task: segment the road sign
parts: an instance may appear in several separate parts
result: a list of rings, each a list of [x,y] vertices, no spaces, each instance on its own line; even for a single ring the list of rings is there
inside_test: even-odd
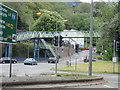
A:
[[[112,60],[113,63],[117,62],[117,57],[113,57]]]
[[[0,3],[0,43],[15,43],[16,41],[16,36],[17,22],[17,12],[14,10]]]
[[[63,45],[61,49],[62,51],[63,53],[64,51],[64,47]]]

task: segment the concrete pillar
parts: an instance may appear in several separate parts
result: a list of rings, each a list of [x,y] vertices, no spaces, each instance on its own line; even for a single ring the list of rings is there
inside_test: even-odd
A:
[[[44,57],[46,58],[47,56],[47,50],[45,49]]]
[[[36,39],[34,39],[34,58],[36,58]]]
[[[37,43],[38,47],[37,45],[38,54],[37,52],[38,55],[38,59],[40,56],[40,39],[38,39]]]

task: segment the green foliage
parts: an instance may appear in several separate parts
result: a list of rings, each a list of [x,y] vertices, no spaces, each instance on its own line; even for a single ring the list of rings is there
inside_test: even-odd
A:
[[[64,20],[57,12],[47,11],[49,10],[40,9],[40,11],[41,15],[39,17],[35,22],[33,25],[31,30],[34,31],[56,31],[56,27],[58,31],[62,31],[64,28],[64,24],[63,20]]]
[[[14,44],[12,48],[13,52],[13,55],[12,53],[13,57],[19,58],[23,58],[28,57],[28,48],[29,48],[29,56],[32,57],[33,57],[33,44],[29,43],[30,44],[26,43],[28,44],[23,43],[19,43],[15,45]],[[29,46],[29,47],[28,47],[28,46]]]
[[[111,48],[107,48],[106,52],[103,53],[103,59],[106,60],[112,60],[113,53],[113,49]]]
[[[18,43],[20,44],[15,45],[14,44],[12,48],[13,52],[12,50],[13,54],[12,53],[13,57],[18,57],[22,58],[27,57],[27,49],[26,45],[22,44]]]
[[[68,29],[83,30],[89,30],[89,25],[90,27],[89,23],[90,19],[89,12],[90,8],[89,10],[90,6],[90,4],[88,3],[80,3],[78,6],[74,7],[69,6],[68,3],[64,2],[60,3],[53,3],[54,7],[55,7],[55,11],[56,11],[60,14],[61,14],[62,17],[68,20],[69,21],[65,23],[66,27],[66,29],[70,30]]]
[[[29,29],[31,25],[32,23],[33,25],[33,16],[32,11],[28,6],[29,3],[25,3],[24,1],[24,3],[20,2],[4,2],[4,4],[17,11],[18,11],[18,29],[22,29],[29,30]]]
[[[56,22],[57,24],[57,30],[60,31],[64,30],[64,28],[68,29],[68,30],[72,29],[81,30],[89,30],[90,26],[90,4],[88,3],[81,3],[74,7],[69,6],[67,2],[23,2],[25,3],[19,2],[6,2],[2,3],[18,11],[18,29],[26,30],[45,31],[56,31]],[[118,16],[120,16],[120,11],[119,13],[120,8],[117,2],[105,2],[101,1],[103,2],[94,2],[93,17],[93,21],[94,21],[93,25],[93,29],[96,30],[101,30],[102,36],[101,38],[97,40],[97,48],[98,52],[100,52],[104,53],[104,56],[105,60],[106,60],[110,59],[113,55],[112,56],[113,48],[113,40],[119,40],[120,42],[120,26],[119,28],[120,23],[120,19],[118,19]],[[41,14],[38,18],[38,16],[36,16],[36,12],[41,12]],[[63,19],[67,19],[69,21],[67,22],[63,22]],[[94,40],[93,44],[96,45],[96,40]],[[106,50],[109,52],[105,53],[103,52]],[[120,57],[120,54],[117,55]],[[17,52],[19,52],[18,50]],[[120,5],[120,2],[119,3]]]
[[[82,13],[90,13],[90,4],[88,3],[81,3],[75,8],[75,12]]]
[[[114,41],[115,40],[117,40],[120,35],[119,31],[120,31],[118,28],[119,27],[118,20],[117,4],[117,3],[112,2],[110,3],[103,3],[102,1],[103,5],[100,5],[100,3],[95,4],[98,5],[98,4],[103,8],[99,8],[96,6],[96,10],[99,9],[99,10],[101,14],[100,17],[98,14],[97,17],[94,19],[96,19],[95,23],[98,22],[97,26],[101,29],[101,31],[102,37],[98,40],[97,45],[97,49],[98,51],[103,53],[104,54],[104,58],[105,60],[109,60],[113,57],[113,53],[114,47],[113,49]],[[107,51],[105,54],[104,51],[107,50]]]

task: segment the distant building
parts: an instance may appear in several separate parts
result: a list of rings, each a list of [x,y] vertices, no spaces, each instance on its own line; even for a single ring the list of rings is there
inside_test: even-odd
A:
[[[74,45],[75,48],[75,44],[79,44],[80,49],[81,48],[84,48],[84,38],[69,38],[71,39],[67,38],[62,39],[66,42],[68,42],[68,41],[73,45]],[[78,31],[76,30],[72,30],[74,29],[70,30],[63,30],[66,31]],[[78,32],[72,32],[70,33],[74,33],[74,34]]]

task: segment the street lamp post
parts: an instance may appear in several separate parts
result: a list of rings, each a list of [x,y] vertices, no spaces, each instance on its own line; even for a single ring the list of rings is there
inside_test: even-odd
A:
[[[93,37],[92,39],[93,31],[93,0],[91,0],[90,14],[90,44],[89,57],[89,76],[92,76],[92,45]]]
[[[58,45],[58,47],[55,46],[56,59],[56,60],[55,64],[56,62],[55,69],[55,74],[57,74],[57,54],[58,50],[57,52],[59,46],[59,42]],[[57,21],[56,23],[56,34],[57,32],[57,27],[58,29]],[[59,41],[59,36],[58,38],[58,43]]]
[[[58,52],[58,48],[60,45],[59,44],[60,36],[58,36],[58,45],[59,46],[55,47],[56,59],[55,72],[57,75],[57,58]],[[56,20],[56,34],[58,30],[58,24]],[[63,22],[67,22],[69,20],[63,20]]]

